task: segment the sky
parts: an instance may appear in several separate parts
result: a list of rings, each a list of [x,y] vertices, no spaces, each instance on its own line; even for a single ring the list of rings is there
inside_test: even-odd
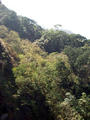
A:
[[[45,28],[51,28],[55,25],[58,24],[62,25],[62,28],[60,29],[66,29],[72,31],[73,33],[80,34],[90,39],[90,0],[2,0],[2,3],[8,7],[9,9],[13,10],[19,15],[25,16],[30,18],[31,19],[35,20],[38,24]]]

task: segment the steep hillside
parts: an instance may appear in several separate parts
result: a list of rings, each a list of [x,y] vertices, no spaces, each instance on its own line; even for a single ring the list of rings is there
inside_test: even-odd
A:
[[[15,85],[15,80],[13,75],[12,68],[17,65],[19,59],[18,58],[15,52],[10,48],[8,44],[3,41],[3,39],[0,39],[0,118],[1,120],[1,116],[5,113],[6,113],[9,106],[12,106],[8,104],[13,104],[12,103],[12,95],[15,94],[16,90]],[[8,105],[8,108],[7,106]]]
[[[35,21],[30,19],[26,17],[18,16],[17,15],[14,11],[9,10],[7,7],[2,4],[0,4],[0,25],[4,25],[10,29],[11,30],[13,30],[19,33],[21,38],[30,39],[28,40],[33,41],[40,38],[41,37],[41,33],[43,29],[38,25],[37,24]]]
[[[15,52],[11,49],[7,43],[3,42],[2,38],[1,40],[0,38],[0,74],[2,79],[0,79],[1,84],[3,81],[3,83],[6,82],[11,81],[12,84],[14,79],[13,77],[12,68],[17,65],[18,60],[19,60]],[[2,80],[5,79],[5,81]]]
[[[69,34],[63,31],[57,30],[43,30],[40,26],[36,24],[36,22],[26,17],[18,16],[15,12],[10,10],[2,4],[0,4],[0,120],[89,120],[90,118],[90,40],[88,40],[84,37],[80,35],[76,34]]]

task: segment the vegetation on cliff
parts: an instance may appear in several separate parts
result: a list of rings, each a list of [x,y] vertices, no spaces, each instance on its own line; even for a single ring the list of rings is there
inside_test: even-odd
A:
[[[89,120],[90,116],[90,58],[90,40],[80,35],[74,34],[69,34],[63,31],[55,30],[54,29],[50,30],[45,30],[32,20],[21,16],[17,16],[16,13],[8,9],[2,4],[0,4],[0,120],[5,113],[8,120],[15,120],[70,120]]]

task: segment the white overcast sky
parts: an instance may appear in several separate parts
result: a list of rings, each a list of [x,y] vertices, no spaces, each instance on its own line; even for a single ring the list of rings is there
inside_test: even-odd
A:
[[[80,34],[90,39],[90,0],[2,0],[3,4],[4,4],[9,8],[17,12],[18,15],[22,15],[30,18],[34,20],[40,25],[46,28],[49,28],[56,24],[58,24],[62,25],[62,28],[67,29],[75,33]]]

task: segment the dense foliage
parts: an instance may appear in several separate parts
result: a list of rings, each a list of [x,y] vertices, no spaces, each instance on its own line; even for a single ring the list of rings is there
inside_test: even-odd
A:
[[[61,52],[65,47],[69,46],[77,48],[78,47],[84,46],[85,42],[86,44],[87,39],[84,37],[78,34],[69,34],[63,31],[55,30],[51,30],[53,29],[49,30],[48,30],[43,33],[41,38],[35,42],[40,46],[40,47],[46,49],[44,50],[50,53],[55,52]]]
[[[4,25],[10,29],[8,30],[13,30],[19,33],[19,34],[21,38],[30,39],[28,40],[33,41],[40,38],[41,36],[41,32],[42,34],[43,29],[38,25],[37,24],[35,21],[25,17],[19,16],[17,16],[17,14],[15,12],[8,9],[4,6],[5,5],[0,4],[0,25]]]
[[[55,30],[44,30],[33,21],[25,17],[17,16],[15,12],[8,10],[4,5],[0,5],[0,25],[1,23],[0,30],[0,119],[6,115],[6,119],[11,120],[89,120],[90,118],[90,60],[90,40],[88,40],[84,37],[80,35],[73,34],[69,34],[63,31]]]

